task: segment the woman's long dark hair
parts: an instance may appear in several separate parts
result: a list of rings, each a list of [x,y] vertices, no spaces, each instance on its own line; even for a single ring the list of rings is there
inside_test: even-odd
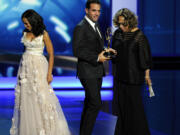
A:
[[[27,10],[22,14],[21,19],[26,18],[30,24],[32,28],[31,32],[37,37],[38,36],[43,34],[44,32],[45,29],[46,31],[46,27],[43,22],[43,18],[35,11],[31,9],[30,9],[28,10]],[[25,29],[24,31],[28,31],[30,30]]]

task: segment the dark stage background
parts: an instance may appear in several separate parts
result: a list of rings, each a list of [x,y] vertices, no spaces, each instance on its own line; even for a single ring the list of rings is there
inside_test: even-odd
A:
[[[180,135],[180,84],[179,86],[180,78],[180,13],[180,0],[137,0],[137,13],[139,21],[139,26],[147,36],[149,40],[153,57],[153,67],[151,75],[152,77],[153,86],[156,96],[152,98],[148,98],[147,91],[144,91],[144,103],[148,121],[150,128],[159,132],[151,135]],[[54,76],[71,76],[75,77],[76,71],[76,60],[72,55],[72,37],[73,29],[78,22],[85,16],[84,7],[86,0],[0,0],[0,79],[7,77],[15,77],[17,74],[18,65],[23,51],[23,46],[20,42],[22,36],[23,26],[21,19],[21,15],[25,10],[30,8],[34,9],[43,17],[54,46],[55,54],[55,64],[53,72]],[[112,18],[111,7],[112,3],[119,4],[124,0],[101,0],[102,4],[102,11],[100,19],[100,23],[102,31],[105,32],[106,28],[111,25]],[[131,0],[129,0],[127,7],[131,4]],[[109,70],[111,74],[111,65]],[[69,87],[73,84],[70,82]],[[111,91],[112,87],[108,88]]]
[[[33,9],[39,13],[44,19],[44,22],[46,26],[50,36],[53,43],[55,54],[56,55],[55,60],[55,68],[53,72],[54,75],[59,76],[59,75],[68,76],[75,75],[75,70],[76,66],[75,65],[76,59],[72,57],[72,38],[73,30],[76,24],[80,22],[83,18],[85,14],[85,4],[86,0],[30,0],[32,1],[26,0],[0,0],[0,31],[1,29],[0,36],[0,67],[1,65],[0,72],[0,76],[8,77],[12,76],[16,76],[19,60],[23,51],[23,45],[20,43],[22,35],[22,32],[24,28],[23,24],[21,20],[21,16],[24,11],[28,9]],[[103,33],[107,27],[111,25],[111,0],[101,0],[102,4],[102,9],[100,18],[99,23],[101,24],[102,28]]]
[[[147,112],[149,122],[152,128],[158,129],[169,135],[180,135],[180,92],[179,94],[180,87],[179,82],[180,74],[179,75],[180,64],[180,13],[179,15],[180,9],[180,0],[138,0],[138,15],[141,29],[144,31],[148,38],[150,43],[153,56],[154,67],[154,71],[152,75],[153,83],[158,95],[154,100],[149,100],[148,102],[146,98]]]

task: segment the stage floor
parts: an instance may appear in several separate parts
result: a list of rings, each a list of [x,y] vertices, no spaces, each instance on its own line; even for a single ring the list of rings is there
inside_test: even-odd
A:
[[[179,91],[180,85],[179,87],[180,77],[180,71],[153,71],[152,74],[153,86],[156,96],[152,98],[148,97],[147,91],[143,91],[143,96],[145,108],[149,125],[151,131],[151,135],[179,135],[174,133],[174,129],[179,117],[178,116],[179,106],[178,108],[180,98],[179,95]],[[73,135],[79,135],[79,129],[81,114],[83,106],[84,93],[82,89],[79,90],[61,89],[60,90],[56,89],[55,92],[60,102],[69,125],[73,132]],[[116,121],[117,117],[112,114],[112,90],[108,88],[107,90],[103,89],[102,94],[103,104],[102,109],[99,114],[94,128],[93,135],[113,135]],[[14,100],[14,90],[10,88],[9,91],[6,87],[6,89],[0,89],[0,135],[9,135],[9,131],[11,124],[11,119],[13,114]],[[78,96],[73,96],[72,92],[76,92],[76,91],[80,92],[76,95]]]
[[[73,132],[73,135],[79,135],[79,127],[82,109],[83,107],[83,103],[82,98],[70,98],[61,96],[61,92],[60,91],[56,91],[56,94],[60,102],[67,120],[70,127]],[[13,114],[14,96],[14,91],[0,91],[0,135],[9,135],[9,131],[11,124],[11,119]],[[96,123],[94,128],[93,135],[113,135],[114,130],[117,117],[112,115],[113,114],[108,113],[108,111],[111,111],[110,106],[111,108],[111,100],[103,100],[103,103],[102,110],[106,111],[106,112],[100,111],[99,115],[98,115]],[[163,134],[152,129],[151,128],[152,135],[166,135],[168,134]],[[5,95],[3,94],[7,92],[9,93]]]

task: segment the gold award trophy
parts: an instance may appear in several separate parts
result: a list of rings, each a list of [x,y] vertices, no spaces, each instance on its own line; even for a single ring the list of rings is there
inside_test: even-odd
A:
[[[105,35],[107,42],[107,49],[111,48],[110,47],[112,35],[112,28],[110,27],[108,27]],[[104,54],[105,57],[111,58],[115,58],[116,56],[113,52],[109,51],[106,51]]]

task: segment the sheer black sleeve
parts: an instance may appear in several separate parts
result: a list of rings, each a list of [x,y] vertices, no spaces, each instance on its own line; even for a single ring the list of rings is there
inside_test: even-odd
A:
[[[119,48],[122,43],[122,31],[119,29],[117,29],[114,33],[113,37],[112,38],[112,48],[118,52],[116,53],[118,53]],[[117,59],[118,57],[114,58],[113,57],[112,62],[115,63],[117,62]],[[117,54],[117,55],[118,55],[118,54]]]
[[[150,47],[147,37],[141,32],[138,36],[137,39],[139,47],[138,45],[138,52],[139,50],[138,55],[139,53],[140,68],[144,70],[149,69],[153,68],[152,67],[152,59]]]

